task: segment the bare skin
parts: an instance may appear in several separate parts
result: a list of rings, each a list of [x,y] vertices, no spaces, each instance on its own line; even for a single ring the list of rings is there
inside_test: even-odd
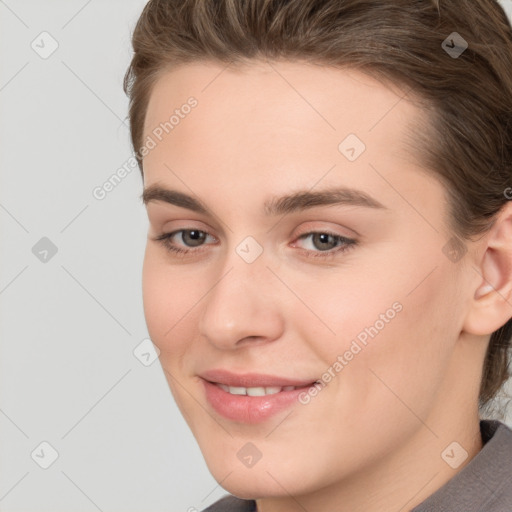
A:
[[[448,229],[443,187],[404,146],[409,124],[425,115],[403,95],[358,72],[287,62],[255,63],[240,71],[217,63],[188,64],[161,76],[152,92],[145,124],[145,137],[192,95],[199,102],[144,158],[144,189],[157,184],[193,196],[209,209],[203,214],[156,199],[147,203],[149,230],[143,270],[144,309],[150,336],[161,352],[160,360],[176,401],[199,444],[210,471],[226,490],[242,498],[256,499],[259,512],[338,511],[394,512],[411,510],[464,468],[482,447],[477,402],[485,351],[491,334],[512,316],[509,303],[512,283],[512,210],[508,204],[489,233],[466,244],[467,253],[456,263],[442,250],[453,235]],[[199,373],[212,368],[224,368],[236,373],[253,372],[316,380],[331,367],[332,380],[306,404],[298,403],[258,425],[232,421],[216,413],[206,399]],[[313,192],[337,187],[354,188],[381,203],[383,209],[351,204],[312,207],[278,216],[265,216],[263,206],[268,199],[304,190]],[[397,303],[402,307],[339,372],[332,369],[337,357],[346,353],[354,339]],[[177,232],[171,245],[191,252],[175,255],[156,236],[180,230],[198,230],[207,234],[202,244],[192,246],[186,232]],[[236,252],[237,246],[250,235],[262,248],[262,254],[249,264]],[[355,134],[367,148],[352,162],[338,145],[350,134]],[[249,440],[262,456],[252,468],[242,464],[236,454]],[[455,450],[459,465],[453,469],[441,454],[454,441],[468,453]],[[333,234],[326,249],[310,232]]]

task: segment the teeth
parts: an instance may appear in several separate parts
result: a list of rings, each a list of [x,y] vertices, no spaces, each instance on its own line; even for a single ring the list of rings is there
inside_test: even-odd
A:
[[[250,396],[262,396],[271,394],[275,394],[281,391],[282,388],[278,386],[274,386],[272,387],[258,387],[246,388],[246,394]]]
[[[278,393],[282,391],[289,391],[297,388],[294,386],[288,386],[280,387],[282,386],[259,387],[248,387],[250,388],[229,386],[222,384],[218,383],[217,385],[223,390],[232,394],[238,395],[259,396],[263,396]]]

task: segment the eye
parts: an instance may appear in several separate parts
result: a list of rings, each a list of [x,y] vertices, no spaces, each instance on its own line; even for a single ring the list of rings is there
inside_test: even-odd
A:
[[[322,258],[331,258],[352,248],[357,245],[357,241],[338,234],[325,231],[317,231],[315,232],[310,232],[300,235],[297,240],[310,239],[310,244],[306,244],[313,248],[304,250],[305,257]]]
[[[297,240],[305,240],[310,238],[310,249],[300,249],[301,253],[308,257],[329,259],[357,245],[357,241],[329,231],[317,231],[305,233],[299,236]],[[182,229],[169,233],[165,233],[154,239],[163,244],[168,251],[179,257],[183,257],[189,254],[202,252],[207,249],[202,248],[206,239],[209,237],[215,241],[215,237],[202,230],[194,229]],[[176,245],[174,238],[181,238],[185,248]]]
[[[161,242],[168,251],[183,256],[191,252],[202,252],[202,250],[200,251],[188,249],[177,246],[173,243],[173,238],[177,235],[181,234],[180,238],[187,247],[196,247],[201,246],[208,236],[211,236],[215,241],[214,237],[203,231],[196,229],[182,229],[169,233],[165,233],[157,237],[155,240]]]

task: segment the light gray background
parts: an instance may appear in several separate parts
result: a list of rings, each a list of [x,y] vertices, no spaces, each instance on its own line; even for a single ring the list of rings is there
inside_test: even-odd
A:
[[[143,314],[141,271],[147,228],[146,213],[139,199],[143,182],[136,168],[102,200],[95,199],[91,191],[105,182],[132,155],[127,120],[127,99],[122,90],[122,79],[131,55],[130,34],[146,0],[0,0],[0,168],[3,176],[0,191],[1,254],[0,281],[0,441],[0,508],[1,512],[138,511],[199,511],[225,494],[210,475],[194,439],[173,400],[158,360],[146,367],[132,352],[148,335]],[[45,236],[57,247],[56,255],[33,254],[33,247]],[[58,459],[46,470],[39,465],[50,462],[51,450],[40,443],[47,442],[58,452]],[[32,41],[41,54],[50,50],[53,39],[59,47],[45,59],[31,47]],[[512,1],[502,1],[512,18]]]

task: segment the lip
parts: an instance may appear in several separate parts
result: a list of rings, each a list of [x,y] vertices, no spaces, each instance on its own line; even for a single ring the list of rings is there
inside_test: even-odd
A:
[[[250,387],[291,386],[302,387],[313,383],[318,380],[314,378],[310,379],[299,379],[289,378],[271,375],[253,373],[237,374],[221,369],[211,369],[198,375],[205,380],[214,383],[218,383],[236,387]]]
[[[200,375],[203,384],[206,398],[211,407],[220,415],[232,421],[250,424],[262,423],[272,416],[297,403],[300,394],[305,392],[317,381],[309,380],[302,380],[259,374],[236,374],[223,370],[211,370]],[[235,395],[223,390],[217,383],[224,384],[228,386],[245,387],[295,386],[297,389],[280,392],[263,396]]]
[[[301,393],[307,392],[309,385],[292,390],[287,391],[283,391],[273,394],[262,396],[234,395],[222,389],[216,384],[202,379],[204,386],[206,398],[213,409],[219,414],[232,421],[250,424],[262,423],[272,416],[298,402],[298,398]]]

